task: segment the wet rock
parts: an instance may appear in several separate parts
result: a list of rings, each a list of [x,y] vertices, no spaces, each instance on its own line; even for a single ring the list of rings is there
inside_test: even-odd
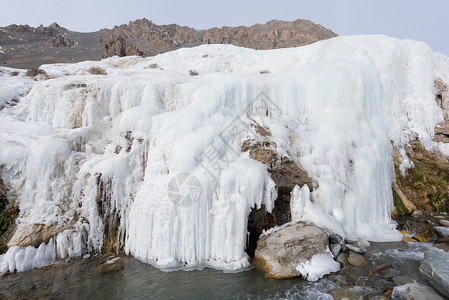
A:
[[[417,281],[417,279],[409,276],[405,276],[401,275],[399,276],[393,277],[393,283],[397,286],[404,285],[408,283],[413,283]]]
[[[367,264],[366,260],[361,254],[350,251],[349,254],[348,261],[352,266],[361,267],[365,266]]]
[[[330,247],[331,252],[334,258],[337,258],[342,249],[342,247],[338,244],[331,244]]]
[[[331,232],[329,235],[329,242],[330,244],[334,244],[343,245],[344,243],[344,238],[337,234]]]
[[[441,226],[434,226],[434,229],[443,237],[449,237],[449,227]]]
[[[367,299],[372,300],[388,300],[389,298],[383,295],[377,295],[375,296],[370,297]]]
[[[436,289],[442,293],[447,297],[449,297],[449,253],[445,252],[441,250],[430,250],[425,252],[425,257],[420,266],[420,272]]]
[[[119,271],[123,269],[124,267],[124,260],[120,257],[116,257],[108,260],[104,263],[100,264],[97,269],[98,272],[102,274]]]
[[[392,300],[408,300],[412,299],[427,300],[435,300],[444,299],[434,290],[430,287],[426,285],[419,283],[413,282],[415,283],[408,283],[404,285],[398,286],[393,289],[392,296]]]
[[[302,275],[296,268],[303,261],[311,260],[314,255],[319,254],[325,254],[328,246],[328,236],[323,230],[314,225],[309,223],[300,222],[295,224],[289,225],[284,228],[269,234],[262,236],[258,241],[253,262],[255,266],[265,271],[269,276],[277,278],[288,278]]]
[[[357,241],[358,247],[364,252],[366,252],[367,248],[370,247],[370,244],[366,239],[360,238]]]
[[[444,219],[440,219],[439,222],[442,226],[449,227],[449,220]]]
[[[346,288],[341,288],[332,290],[328,293],[336,300],[344,299],[357,300],[363,300],[364,298],[364,294],[363,290],[359,287],[344,287]]]
[[[393,268],[392,265],[387,263],[388,264],[384,264],[377,266],[369,271],[368,273],[368,277],[369,277],[380,274],[381,273],[389,269]]]
[[[360,248],[353,245],[347,244],[344,245],[344,246],[351,251],[357,253],[362,254],[366,251],[362,251],[362,249],[360,249]]]
[[[341,252],[338,256],[336,260],[338,262],[342,265],[345,266],[349,264],[348,261],[348,257],[349,257],[348,253]]]

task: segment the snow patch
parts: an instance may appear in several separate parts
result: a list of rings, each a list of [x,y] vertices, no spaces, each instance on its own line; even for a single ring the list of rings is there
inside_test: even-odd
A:
[[[332,255],[329,251],[325,253],[317,254],[313,256],[311,260],[305,261],[297,265],[296,270],[301,273],[303,278],[309,281],[316,281],[325,275],[329,274],[333,272],[336,272],[340,270],[340,264],[334,260]]]

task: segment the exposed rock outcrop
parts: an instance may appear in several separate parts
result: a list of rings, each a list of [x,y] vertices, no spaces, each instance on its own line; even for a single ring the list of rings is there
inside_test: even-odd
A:
[[[256,243],[260,235],[263,231],[276,226],[282,225],[292,220],[291,215],[290,206],[291,192],[297,184],[299,186],[308,185],[311,191],[317,184],[310,178],[305,170],[301,168],[298,164],[287,157],[280,155],[276,150],[276,145],[271,139],[271,133],[268,128],[265,128],[257,124],[253,124],[253,128],[256,135],[254,139],[245,141],[241,148],[242,152],[247,152],[250,158],[266,164],[273,180],[277,186],[278,197],[275,202],[275,206],[272,213],[267,213],[265,207],[251,211],[248,221],[248,230],[250,234],[247,247],[247,253],[252,257],[254,254]]]
[[[54,225],[49,226],[42,224],[34,224],[30,225],[26,223],[20,223],[15,230],[12,236],[7,245],[9,248],[15,246],[25,247],[29,246],[38,247],[43,243],[48,243],[51,238],[68,228]]]
[[[120,37],[116,39],[108,41],[104,46],[105,52],[101,58],[105,58],[113,56],[117,56],[121,57],[126,56],[144,56],[144,53],[138,49],[137,48],[136,44],[131,42],[126,41],[124,38]]]
[[[256,266],[264,270],[269,276],[277,278],[288,278],[302,275],[297,266],[302,263],[311,260],[316,254],[325,254],[328,246],[328,236],[326,232],[314,225],[302,222],[299,222],[263,236],[258,241],[253,262]]]
[[[449,163],[439,152],[432,152],[424,149],[418,141],[414,141],[405,150],[409,160],[414,166],[405,171],[405,176],[402,176],[399,169],[401,162],[401,156],[395,148],[394,158],[396,174],[396,182],[393,186],[393,190],[395,206],[395,217],[412,213],[417,210],[434,211],[442,212],[443,211],[448,211],[449,207]]]
[[[7,243],[16,225],[15,222],[16,218],[18,217],[19,211],[18,207],[12,201],[8,201],[7,196],[7,190],[4,182],[0,178],[0,255],[6,252],[8,248]]]
[[[174,24],[168,25],[157,25],[146,19],[141,19],[120,26],[116,26],[112,29],[102,29],[98,34],[98,42],[106,44],[116,41],[120,36],[128,42],[133,42],[137,41],[137,46],[144,51],[145,55],[153,55],[182,47],[196,46],[202,44],[230,44],[242,47],[257,49],[270,49],[301,46],[337,36],[334,32],[310,21],[306,20],[297,20],[292,22],[273,20],[264,24],[258,24],[248,27],[243,26],[235,27],[229,27],[213,28],[205,30],[196,30],[192,28]],[[106,51],[104,56],[110,56]]]
[[[78,42],[71,40],[60,34],[57,35],[57,36],[49,40],[47,43],[50,47],[72,47],[78,45]]]

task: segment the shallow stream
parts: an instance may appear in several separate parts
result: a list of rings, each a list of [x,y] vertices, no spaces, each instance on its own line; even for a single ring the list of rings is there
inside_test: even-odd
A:
[[[239,273],[226,273],[211,269],[165,272],[127,256],[122,257],[112,264],[103,264],[112,257],[104,256],[94,256],[88,259],[79,258],[68,262],[61,262],[51,266],[19,273],[10,274],[0,278],[0,298],[13,299],[33,299],[37,298],[56,299],[213,299],[331,299],[336,290],[349,290],[363,294],[367,298],[386,293],[394,287],[393,278],[401,275],[424,281],[419,272],[420,261],[424,256],[424,251],[433,246],[429,244],[411,243],[399,243],[373,243],[366,255],[368,263],[366,267],[360,268],[348,266],[338,273],[326,276],[317,282],[308,282],[299,278],[279,280],[265,278],[263,273],[255,269]],[[394,267],[379,275],[368,277],[368,271],[383,263],[389,263]]]

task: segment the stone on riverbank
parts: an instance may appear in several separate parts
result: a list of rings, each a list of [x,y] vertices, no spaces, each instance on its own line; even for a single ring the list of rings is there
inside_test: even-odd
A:
[[[421,262],[420,271],[421,273],[435,288],[449,298],[449,253],[445,252],[441,250],[430,250],[425,252],[425,259]]]
[[[314,281],[325,275],[339,270],[339,264],[333,260],[332,255],[328,249],[328,235],[321,229],[310,223],[299,222],[262,236],[258,241],[254,259],[254,264],[265,271],[268,276],[278,278],[289,278],[301,275],[308,280]]]

